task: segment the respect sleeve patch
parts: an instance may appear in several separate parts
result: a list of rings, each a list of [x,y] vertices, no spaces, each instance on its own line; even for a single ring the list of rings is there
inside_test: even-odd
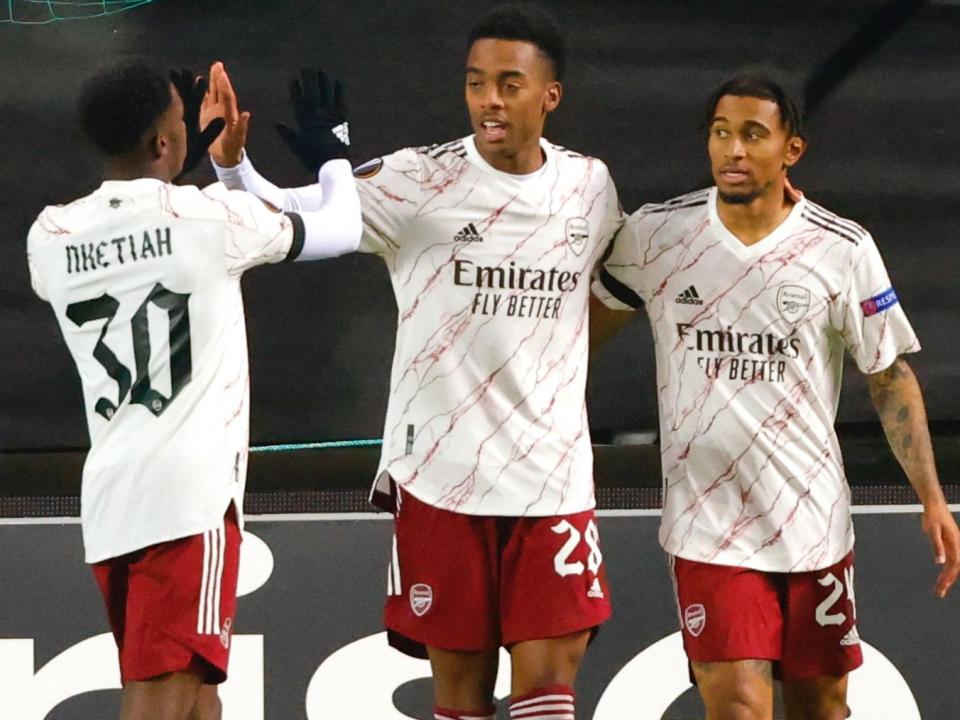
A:
[[[867,317],[881,313],[898,304],[899,300],[895,289],[892,287],[869,299],[865,300],[860,303],[864,316]]]

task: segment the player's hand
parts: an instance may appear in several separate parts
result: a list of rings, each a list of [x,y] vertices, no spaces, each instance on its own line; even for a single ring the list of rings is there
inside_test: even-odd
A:
[[[341,158],[349,159],[349,139],[343,88],[342,84],[321,70],[315,71],[303,69],[298,77],[289,82],[290,98],[297,123],[297,131],[281,123],[275,126],[282,138],[305,167],[315,174],[326,161]]]
[[[944,598],[960,573],[960,530],[945,501],[939,501],[923,508],[922,528],[932,544],[936,563],[943,566],[936,583],[935,594],[939,597]]]
[[[200,111],[200,125],[210,122],[213,118],[222,117],[225,121],[225,128],[209,146],[208,151],[215,162],[222,167],[233,167],[241,161],[244,147],[246,142],[250,113],[239,111],[236,94],[222,62],[217,61],[210,66],[209,83]]]
[[[207,80],[201,76],[197,76],[187,68],[179,71],[171,71],[170,78],[180,96],[184,106],[184,121],[187,133],[187,151],[182,170],[175,180],[179,180],[184,175],[196,167],[206,154],[207,149],[224,128],[225,120],[221,117],[211,118],[205,125],[201,127],[201,108],[207,87]]]

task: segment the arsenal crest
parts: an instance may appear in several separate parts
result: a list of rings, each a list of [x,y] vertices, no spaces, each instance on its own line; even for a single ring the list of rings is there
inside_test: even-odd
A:
[[[430,585],[419,583],[411,586],[409,593],[409,599],[411,608],[416,616],[421,617],[429,611],[432,605],[432,589]]]
[[[688,631],[692,636],[697,637],[701,634],[705,626],[706,620],[706,613],[703,604],[695,604],[687,607],[684,612],[684,623]]]
[[[777,306],[781,315],[788,323],[795,324],[803,318],[810,306],[811,296],[808,289],[795,285],[783,285],[778,288],[777,295]]]
[[[589,235],[589,225],[587,219],[580,217],[567,219],[565,232],[567,244],[577,256],[581,255],[586,246]]]

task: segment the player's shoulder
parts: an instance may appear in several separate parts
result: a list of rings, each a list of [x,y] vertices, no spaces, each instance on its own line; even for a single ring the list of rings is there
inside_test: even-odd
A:
[[[385,169],[395,174],[413,175],[414,179],[419,178],[425,169],[446,168],[460,165],[467,162],[467,151],[465,145],[465,137],[450,141],[419,146],[408,146],[387,154],[373,158],[354,168],[353,173],[357,179],[368,180],[377,176]]]
[[[461,171],[465,165],[469,164],[466,138],[459,138],[451,141],[410,148],[419,166],[423,169],[425,178],[429,178],[439,171],[441,175],[446,175],[449,171],[457,172]]]
[[[706,188],[677,196],[666,201],[644,204],[627,218],[621,231],[623,237],[630,237],[641,243],[654,242],[658,245],[669,246],[682,241],[689,229],[702,223],[706,217],[709,209],[710,189]]]
[[[456,159],[465,160],[467,157],[466,138],[460,138],[441,143],[435,143],[413,148],[409,148],[418,156],[432,160],[441,160],[448,161],[452,159]]]
[[[229,188],[220,181],[201,187],[193,185],[177,186],[169,185],[164,188],[167,194],[164,210],[177,217],[186,219],[237,222],[237,215],[244,215],[263,207],[263,201],[247,191]]]
[[[100,192],[96,191],[68,203],[47,205],[42,209],[28,231],[28,242],[34,243],[50,237],[60,237],[72,234],[78,227],[87,225],[101,208],[102,203],[98,202]]]
[[[609,177],[609,171],[607,165],[599,158],[572,150],[564,146],[548,141],[544,138],[543,142],[556,158],[558,163],[564,168],[576,168],[579,172],[586,168],[592,172],[605,177]]]
[[[857,247],[864,247],[873,243],[873,239],[870,233],[858,223],[848,218],[842,217],[805,197],[801,215],[802,221],[813,229],[824,231]]]
[[[683,194],[662,202],[643,204],[634,215],[638,217],[657,216],[666,216],[678,215],[682,217],[706,212],[710,197],[711,189],[705,188]]]

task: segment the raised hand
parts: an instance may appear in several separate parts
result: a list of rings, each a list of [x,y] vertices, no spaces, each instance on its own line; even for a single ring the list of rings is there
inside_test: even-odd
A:
[[[205,125],[201,126],[201,108],[207,87],[207,80],[201,76],[197,76],[187,68],[177,71],[171,71],[170,79],[180,96],[184,106],[184,121],[187,133],[187,151],[182,170],[175,180],[179,179],[196,167],[206,154],[207,149],[225,127],[225,120],[221,117],[209,118]]]
[[[930,540],[934,552],[935,562],[943,566],[939,575],[935,588],[935,594],[939,597],[945,597],[950,588],[954,583],[960,573],[960,530],[947,504],[943,502],[925,508],[922,517],[922,528]]]
[[[308,170],[315,173],[327,161],[340,158],[349,159],[349,137],[344,95],[342,83],[320,70],[302,69],[298,78],[292,79],[289,84],[290,99],[297,123],[297,131],[283,124],[276,124],[276,129],[291,150]]]
[[[239,111],[237,97],[229,77],[222,62],[217,61],[210,66],[209,85],[203,99],[200,114],[201,124],[217,117],[222,117],[225,121],[225,129],[213,140],[208,149],[210,155],[216,163],[222,167],[232,167],[240,162],[247,137],[250,113]]]

